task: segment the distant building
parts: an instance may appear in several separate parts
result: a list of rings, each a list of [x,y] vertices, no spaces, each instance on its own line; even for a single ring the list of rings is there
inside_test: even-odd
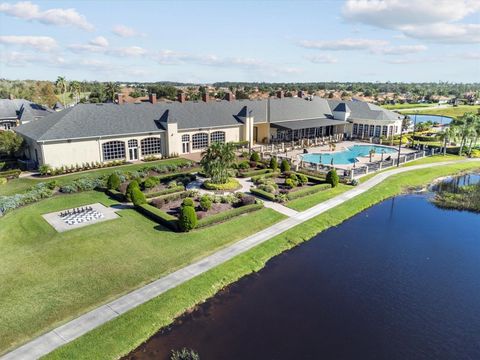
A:
[[[53,110],[43,106],[24,99],[0,99],[0,131],[5,130],[9,130],[19,125],[26,124],[31,121],[40,119],[47,115],[51,114]]]
[[[167,156],[200,152],[215,142],[244,142],[251,145],[262,143],[282,142],[341,134],[351,137],[366,138],[388,137],[400,133],[403,116],[369,103],[357,101],[328,100],[299,93],[299,97],[285,98],[280,90],[275,98],[260,100],[236,100],[231,93],[227,93],[226,100],[210,100],[208,94],[203,94],[203,101],[185,101],[185,94],[180,94],[177,102],[158,102],[153,94],[148,103],[128,104],[79,104],[74,107],[49,115],[41,121],[29,123],[16,128],[16,132],[24,137],[27,143],[26,156],[38,165],[47,164],[56,167],[67,166],[89,162],[107,162],[115,160],[137,161],[147,156]]]

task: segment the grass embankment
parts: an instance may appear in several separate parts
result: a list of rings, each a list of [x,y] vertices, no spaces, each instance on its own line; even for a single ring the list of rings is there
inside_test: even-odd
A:
[[[259,231],[281,220],[284,216],[270,209],[264,209],[235,218],[215,226],[186,233],[176,233],[166,230],[133,210],[123,210],[119,212],[120,218],[61,233],[57,233],[41,216],[42,214],[98,202],[108,206],[114,203],[104,193],[92,191],[83,193],[53,197],[8,213],[0,221],[0,344],[1,353],[119,296],[216,251],[223,247]]]
[[[414,115],[415,113],[419,114],[432,115],[446,116],[456,118],[463,116],[467,112],[471,112],[476,113],[480,110],[480,105],[463,105],[455,107],[449,107],[433,109],[424,109],[414,113],[409,112],[408,110],[402,111],[402,113],[407,114]]]
[[[176,165],[185,163],[187,160],[180,158],[173,158],[175,159],[170,159],[124,165],[87,171],[79,172],[66,175],[62,175],[42,178],[41,177],[35,178],[21,178],[9,180],[6,185],[0,185],[0,196],[5,195],[11,195],[25,191],[32,186],[40,182],[55,180],[61,185],[81,177],[91,177],[105,174],[109,174],[117,170],[120,171],[135,171],[147,166],[160,165]]]
[[[409,109],[414,108],[433,107],[438,106],[438,104],[430,103],[406,103],[402,104],[397,104],[393,105],[391,104],[387,104],[380,106],[382,107],[389,110]]]
[[[88,333],[82,337],[60,348],[45,357],[49,359],[64,359],[68,358],[85,359],[115,359],[126,354],[146,340],[162,327],[166,326],[186,310],[212,296],[222,288],[244,276],[261,269],[269,259],[311,238],[321,231],[338,224],[361,211],[387,198],[400,193],[404,191],[405,187],[424,185],[439,177],[479,167],[479,164],[463,163],[434,168],[424,169],[397,175],[378,185],[369,191],[290,230],[219,266],[179,286]]]

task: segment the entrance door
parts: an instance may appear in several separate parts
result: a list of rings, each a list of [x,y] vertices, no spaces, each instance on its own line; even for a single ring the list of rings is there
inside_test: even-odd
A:
[[[129,151],[129,158],[131,161],[138,160],[138,148],[130,148]]]
[[[182,149],[183,153],[189,153],[190,151],[190,149],[189,142],[186,142],[182,143]]]

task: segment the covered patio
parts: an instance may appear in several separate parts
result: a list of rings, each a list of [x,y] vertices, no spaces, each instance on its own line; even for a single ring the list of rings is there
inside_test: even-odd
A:
[[[279,142],[298,141],[304,139],[311,139],[327,137],[337,134],[343,134],[345,131],[346,122],[330,119],[322,119],[318,119],[298,120],[278,122],[270,124],[271,128],[275,129],[272,133],[271,138],[271,142],[275,143]]]

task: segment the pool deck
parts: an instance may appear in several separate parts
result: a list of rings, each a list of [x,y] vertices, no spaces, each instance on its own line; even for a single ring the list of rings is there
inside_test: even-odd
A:
[[[390,154],[384,154],[384,159],[388,156],[397,156],[398,146],[391,146],[384,144],[372,144],[363,142],[349,141],[343,141],[336,144],[335,151],[331,151],[330,145],[317,146],[313,147],[308,147],[307,149],[309,154],[330,153],[335,153],[344,151],[351,147],[355,145],[371,146],[384,146],[395,150],[397,152]],[[288,156],[299,161],[302,154],[303,156],[303,150],[298,149],[288,152]],[[359,160],[356,164],[356,166],[362,165],[370,162],[370,158],[368,155],[366,156],[356,158]],[[353,166],[353,164],[335,164],[335,168],[346,169],[351,169]],[[377,153],[372,156],[372,162],[379,161],[382,159],[382,154]],[[402,148],[401,154],[408,154],[416,151],[412,149]]]

